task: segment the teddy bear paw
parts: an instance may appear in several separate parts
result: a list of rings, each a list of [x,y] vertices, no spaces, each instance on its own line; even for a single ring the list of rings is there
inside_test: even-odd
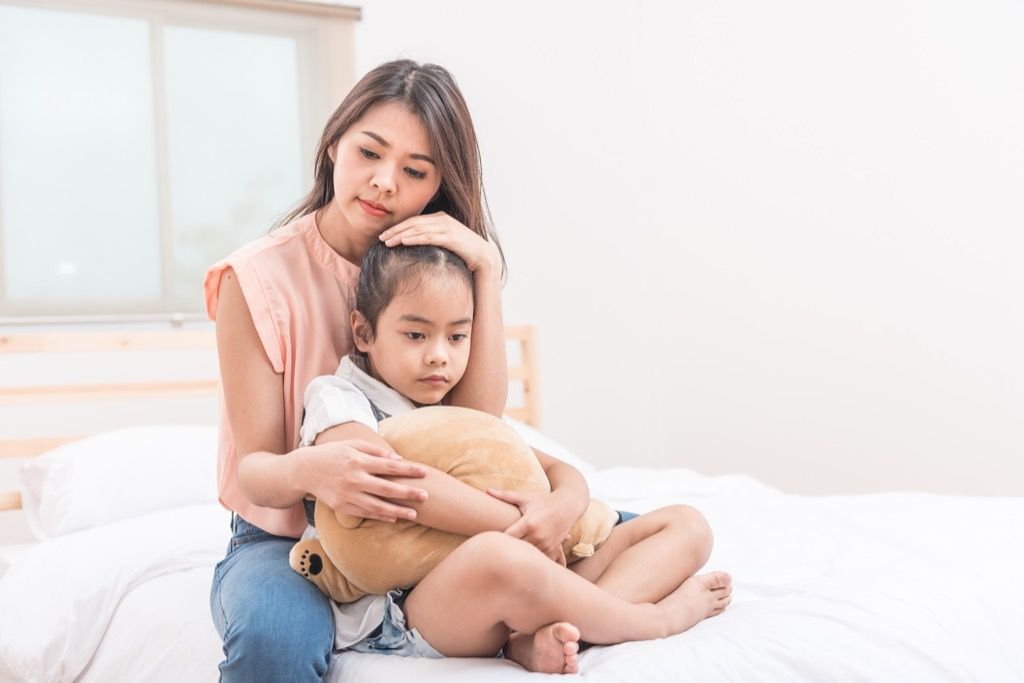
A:
[[[318,575],[323,571],[324,565],[323,559],[319,554],[308,549],[303,550],[298,559],[298,570],[301,575],[307,578]]]

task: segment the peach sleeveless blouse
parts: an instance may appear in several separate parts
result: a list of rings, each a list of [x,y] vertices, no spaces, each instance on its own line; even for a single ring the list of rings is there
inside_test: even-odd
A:
[[[235,272],[263,348],[275,371],[283,378],[286,443],[291,448],[298,447],[305,387],[317,376],[332,374],[338,366],[339,360],[352,349],[348,321],[355,299],[359,268],[339,256],[321,237],[315,221],[315,214],[309,214],[241,248],[209,269],[204,280],[206,311],[211,320],[216,319],[219,288],[222,274],[228,266]],[[248,521],[273,534],[299,538],[306,527],[306,517],[301,502],[285,510],[254,505],[240,489],[237,479],[238,458],[222,395],[219,435],[218,486],[220,503]]]

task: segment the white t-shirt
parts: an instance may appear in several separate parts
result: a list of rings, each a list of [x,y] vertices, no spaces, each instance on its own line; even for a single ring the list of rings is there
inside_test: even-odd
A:
[[[349,356],[345,356],[334,375],[320,376],[311,381],[304,394],[305,413],[300,431],[301,446],[313,445],[318,434],[332,427],[350,422],[358,422],[378,432],[376,415],[373,406],[387,417],[414,410],[415,405],[400,393],[369,375],[357,366]],[[351,647],[368,636],[384,619],[386,595],[367,595],[354,602],[341,604],[331,601],[335,619],[335,650]],[[315,528],[308,527],[302,538],[315,537]]]
[[[395,390],[364,372],[349,356],[345,356],[341,361],[334,375],[319,376],[310,382],[304,393],[304,415],[300,433],[300,446],[312,445],[319,434],[332,427],[350,422],[360,423],[377,432],[378,422],[371,403],[386,416],[392,416],[413,410],[416,406],[407,398]]]

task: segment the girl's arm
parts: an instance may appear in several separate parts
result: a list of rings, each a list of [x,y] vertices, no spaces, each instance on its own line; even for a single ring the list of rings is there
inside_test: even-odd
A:
[[[488,490],[489,495],[517,506],[522,513],[522,518],[504,531],[509,535],[526,540],[549,556],[557,559],[564,564],[565,560],[561,547],[562,542],[567,536],[573,524],[584,511],[590,500],[589,488],[586,481],[576,468],[541,451],[533,449],[548,477],[552,490],[549,494],[529,494],[511,491]]]
[[[471,333],[471,351],[465,375],[447,397],[449,404],[477,409],[499,417],[504,413],[508,388],[507,363],[501,301],[501,259],[497,247],[445,213],[439,212],[409,218],[384,231],[379,238],[389,246],[427,244],[446,248],[463,259],[474,276],[474,318]]]
[[[285,442],[283,377],[274,371],[260,341],[240,287],[232,269],[227,269],[221,276],[216,324],[217,345],[227,414],[239,459],[238,482],[242,490],[253,503],[265,507],[287,508],[300,501],[308,493],[312,493],[337,509],[349,514],[380,519],[398,517],[405,509],[403,503],[420,495],[414,485],[400,485],[385,479],[380,475],[421,476],[422,466],[396,459],[391,448],[359,442],[339,442],[328,446],[292,449]]]
[[[589,487],[584,477],[576,468],[552,456],[537,449],[532,449],[536,455],[548,477],[552,490],[550,495],[559,501],[560,506],[566,509],[562,512],[570,516],[569,527],[583,513],[590,501]]]
[[[413,485],[426,491],[426,495],[411,502],[398,500],[413,509],[414,514],[405,518],[426,526],[466,536],[470,536],[489,530],[502,531],[516,522],[521,516],[519,510],[513,505],[500,501],[436,468],[419,465],[427,473],[423,478],[411,480],[400,477],[388,477],[397,487]],[[370,428],[360,423],[350,422],[325,430],[316,438],[317,445],[345,440],[355,439],[391,450],[387,442]]]

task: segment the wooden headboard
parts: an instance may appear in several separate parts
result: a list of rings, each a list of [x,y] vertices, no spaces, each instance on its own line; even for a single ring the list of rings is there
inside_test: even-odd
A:
[[[0,334],[0,354],[42,354],[72,352],[117,352],[194,350],[216,352],[216,342],[213,330],[174,329],[157,331],[113,332],[61,332]],[[53,403],[83,405],[100,400],[144,401],[148,399],[213,396],[220,390],[217,376],[194,379],[171,379],[158,381],[60,384],[38,384],[0,387],[0,406]],[[509,360],[510,404],[505,411],[508,416],[534,426],[539,427],[540,413],[535,333],[533,326],[508,326],[506,332]],[[28,438],[0,438],[0,458],[27,457],[38,455],[52,448],[88,435],[82,433],[71,435],[38,434]],[[20,507],[20,495],[16,492],[0,492],[0,510]]]

